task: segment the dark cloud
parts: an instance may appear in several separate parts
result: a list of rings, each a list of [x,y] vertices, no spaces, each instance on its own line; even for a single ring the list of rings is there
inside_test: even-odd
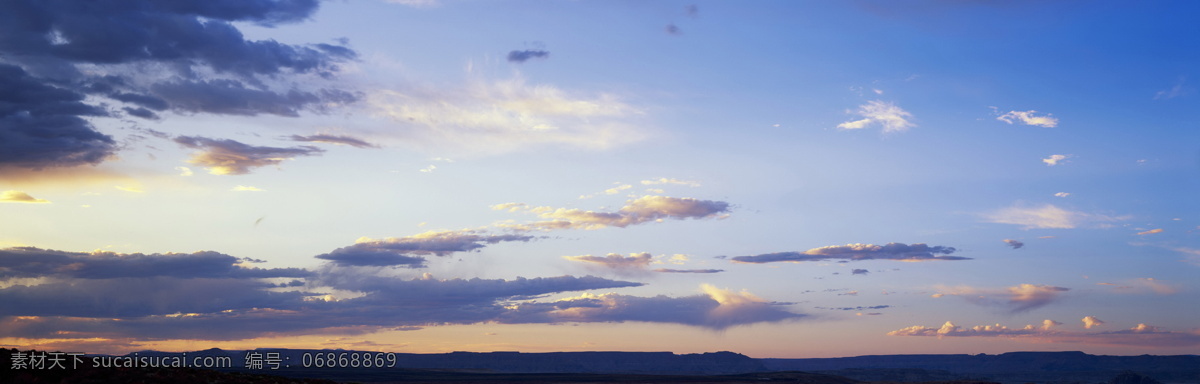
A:
[[[724,270],[718,269],[672,269],[661,268],[657,269],[654,269],[653,272],[668,273],[701,273],[703,274],[724,272]]]
[[[1004,239],[1003,241],[1014,249],[1018,249],[1022,248],[1025,244],[1022,242],[1017,240],[1009,239]]]
[[[318,134],[316,135],[303,136],[301,135],[292,135],[288,138],[294,141],[307,142],[329,143],[330,144],[347,145],[359,148],[378,148],[378,146],[357,138],[341,135]]]
[[[330,89],[301,89],[294,86],[278,89],[271,84],[312,84],[294,81],[303,78],[329,79],[340,70],[338,64],[357,59],[357,54],[346,46],[327,44],[292,45],[270,40],[247,40],[233,23],[252,23],[269,27],[306,20],[318,9],[318,0],[195,0],[167,1],[13,0],[0,2],[0,165],[32,169],[97,164],[112,156],[118,147],[112,138],[96,130],[83,116],[112,116],[107,111],[84,102],[86,96],[104,97],[125,104],[119,107],[126,115],[147,119],[159,119],[164,111],[244,115],[271,114],[296,117],[301,109],[318,111],[359,100],[356,92]]]
[[[685,6],[684,11],[685,15],[693,18],[698,17],[698,6],[694,4],[689,5]]]
[[[327,104],[346,104],[357,100],[358,96],[350,92],[331,90],[321,90],[313,92],[300,91],[294,89],[284,93],[247,87],[242,81],[227,79],[215,79],[213,80],[181,81],[155,84],[151,89],[155,94],[170,100],[174,109],[186,112],[201,112],[219,114],[251,116],[264,113],[290,117],[299,117],[299,110]]]
[[[865,275],[869,273],[869,271],[865,269],[853,269],[852,271],[852,275]]]
[[[138,278],[161,277],[188,278],[257,278],[280,277],[304,277],[310,275],[309,271],[295,268],[273,269],[248,268],[236,265],[241,261],[235,257],[212,251],[204,251],[187,254],[178,253],[150,254],[135,253],[127,254],[99,251],[89,253],[60,251],[30,247],[0,248],[0,279],[43,277],[86,279]]]
[[[665,32],[671,35],[681,35],[682,33],[681,29],[673,23],[669,23],[664,29]]]
[[[432,231],[416,235],[399,238],[388,238],[380,240],[363,238],[351,246],[339,248],[325,254],[317,255],[316,258],[331,261],[344,266],[406,266],[410,268],[425,268],[425,258],[411,255],[425,255],[446,256],[453,253],[475,251],[489,244],[514,241],[526,242],[535,238],[534,236],[510,234],[489,234],[479,230],[458,230],[456,231]]]
[[[544,59],[548,58],[550,53],[544,50],[513,50],[508,53],[507,60],[510,62],[522,63],[531,59],[537,58],[540,59]]]
[[[803,252],[784,252],[746,256],[738,256],[730,259],[736,262],[748,263],[793,262],[818,261],[842,259],[855,261],[866,260],[930,261],[939,260],[970,260],[971,258],[949,255],[956,251],[954,247],[936,246],[931,246],[921,243],[915,243],[910,245],[901,243],[889,243],[885,245],[863,244],[850,244],[842,246],[831,246],[816,248]]]
[[[306,146],[286,148],[253,146],[229,139],[214,139],[191,136],[179,136],[173,140],[184,147],[202,150],[193,154],[188,162],[208,168],[210,173],[219,175],[240,174],[249,174],[250,169],[270,165],[278,165],[283,161],[299,156],[309,156],[318,154],[324,151],[316,147]]]
[[[20,67],[0,63],[0,166],[13,166],[37,169],[48,167],[65,167],[99,163],[115,153],[118,145],[112,138],[97,131],[82,116],[107,116],[106,112],[100,108],[83,103],[84,94],[49,84],[33,77]]]

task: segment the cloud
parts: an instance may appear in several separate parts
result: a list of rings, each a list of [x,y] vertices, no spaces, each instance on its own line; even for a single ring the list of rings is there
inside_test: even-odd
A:
[[[336,249],[328,253],[314,256],[319,259],[332,261],[341,266],[405,266],[411,268],[424,268],[426,259],[420,256],[447,256],[453,253],[475,251],[489,244],[514,241],[526,242],[533,239],[534,236],[510,234],[489,234],[481,230],[458,230],[454,231],[431,231],[406,237],[380,239],[360,238],[353,245]]]
[[[309,136],[296,135],[292,135],[288,138],[294,141],[305,142],[312,142],[352,146],[358,148],[379,148],[378,146],[360,139],[349,136],[341,135],[318,134]]]
[[[544,206],[540,207],[531,207],[523,203],[509,203],[493,205],[493,209],[514,212],[523,211],[536,214],[540,217],[554,220],[537,222],[525,225],[515,225],[514,228],[531,229],[575,229],[594,230],[612,226],[623,228],[628,226],[650,222],[660,222],[666,219],[700,219],[716,217],[729,211],[729,202],[660,196],[644,196],[627,201],[625,206],[615,212],[597,212],[578,209],[556,208]]]
[[[717,273],[724,272],[724,270],[718,269],[674,269],[661,268],[652,270],[653,272],[666,273],[685,273],[704,274]]]
[[[856,113],[864,118],[860,120],[845,122],[838,125],[837,128],[842,129],[860,129],[865,128],[870,125],[877,124],[882,126],[885,133],[892,132],[902,132],[915,125],[907,120],[913,116],[908,112],[895,105],[894,103],[875,100],[861,106]]]
[[[1181,79],[1169,89],[1156,92],[1155,96],[1152,98],[1155,100],[1167,100],[1182,96],[1190,95],[1195,90],[1189,87],[1184,87],[1185,79]]]
[[[508,62],[523,63],[531,59],[537,58],[538,59],[547,59],[550,54],[548,51],[542,50],[513,50],[508,53],[507,58]]]
[[[1055,193],[1054,196],[1059,197],[1067,197],[1071,194],[1067,192],[1057,192],[1059,193]]]
[[[1049,304],[1058,299],[1062,292],[1069,291],[1069,288],[1045,285],[1022,284],[1000,289],[984,289],[965,286],[951,288],[945,287],[939,287],[939,293],[933,297],[958,296],[978,305],[1004,307],[1012,313],[1026,312]]]
[[[231,189],[231,191],[240,191],[253,192],[257,192],[266,191],[264,190],[256,187],[250,186],[245,186],[239,185]]]
[[[640,183],[644,185],[654,185],[667,184],[682,185],[692,187],[699,187],[702,185],[696,181],[681,180],[672,178],[657,178],[659,179],[643,180]]]
[[[1025,244],[1022,242],[1017,240],[1011,239],[1004,239],[1003,241],[1014,249],[1018,249],[1022,248]]]
[[[1049,157],[1041,160],[1049,166],[1053,166],[1058,165],[1062,161],[1072,156],[1070,155],[1066,155],[1056,154]]]
[[[1090,329],[1096,327],[1100,325],[1105,324],[1105,322],[1093,316],[1087,316],[1081,319],[1084,324],[1085,329]]]
[[[1044,320],[1042,326],[1029,325],[1019,328],[1010,328],[1001,324],[977,326],[966,328],[960,327],[948,321],[938,328],[919,326],[914,326],[893,331],[886,333],[890,336],[923,336],[950,337],[994,337],[1029,342],[1044,343],[1048,342],[1063,343],[1076,343],[1100,345],[1160,347],[1190,347],[1200,345],[1200,333],[1190,332],[1175,332],[1165,331],[1157,327],[1141,324],[1127,330],[1108,332],[1079,332],[1057,331],[1052,328],[1061,323],[1051,320]]]
[[[1156,229],[1153,229],[1141,232],[1138,232],[1137,235],[1141,235],[1156,234],[1164,232],[1164,230],[1160,228]]]
[[[694,4],[689,5],[685,6],[684,11],[685,15],[689,17],[694,18],[698,17],[698,6]]]
[[[194,172],[189,168],[181,166],[175,167],[175,169],[179,171],[180,171],[180,176],[193,176]]]
[[[852,275],[866,275],[870,272],[868,270],[864,269],[853,269],[852,271]]]
[[[29,247],[0,248],[0,279],[46,277],[82,279],[146,278],[157,277],[184,278],[257,278],[280,277],[304,277],[309,275],[308,271],[294,268],[272,269],[252,268],[241,266],[241,259],[217,252],[204,251],[187,254],[180,253],[150,254],[135,253],[127,254],[102,251],[94,251],[89,253],[52,250]]]
[[[251,168],[275,165],[299,156],[310,156],[319,154],[324,151],[316,147],[306,146],[286,148],[258,146],[253,146],[229,139],[212,139],[194,136],[179,136],[173,140],[184,147],[201,150],[192,155],[189,163],[207,168],[212,175],[236,175],[250,173]]]
[[[248,41],[234,23],[250,23],[268,27],[307,20],[318,9],[317,1],[219,0],[193,0],[162,2],[135,0],[113,7],[99,7],[87,0],[60,0],[49,6],[26,6],[21,2],[0,2],[0,91],[0,98],[8,102],[0,110],[0,165],[32,169],[97,164],[113,156],[119,147],[111,137],[96,130],[84,117],[119,117],[123,114],[157,121],[163,111],[248,115],[266,113],[292,117],[304,109],[320,111],[359,99],[355,92],[335,89],[303,89],[293,84],[304,84],[316,88],[316,80],[332,78],[343,62],[356,60],[356,52],[343,46],[327,44],[292,45],[270,40]]]
[[[50,167],[68,167],[101,163],[117,151],[117,143],[109,136],[99,132],[83,117],[108,115],[103,109],[83,103],[85,97],[83,93],[55,86],[43,80],[35,78],[19,67],[0,62],[0,120],[0,167],[5,166],[35,169]],[[4,35],[5,27],[0,26],[0,36]],[[0,43],[0,58],[4,51]]]
[[[1048,128],[1055,127],[1058,123],[1058,119],[1054,118],[1049,115],[1043,116],[1033,116],[1036,111],[1032,110],[1027,111],[1011,111],[997,117],[997,120],[1012,124],[1018,121],[1026,125],[1046,127]]]
[[[329,106],[347,104],[357,101],[359,96],[351,92],[324,89],[317,91],[304,91],[293,89],[285,93],[248,87],[243,81],[228,79],[212,79],[208,80],[180,81],[159,83],[150,88],[155,94],[171,101],[172,108],[178,111],[193,113],[200,112],[216,114],[252,116],[260,114],[269,114],[288,117],[297,117],[302,109],[314,109],[322,111]]]
[[[846,307],[835,307],[831,308],[827,307],[815,307],[821,309],[833,310],[854,311],[860,311],[870,309],[883,309],[890,308],[890,305],[878,305],[874,306],[868,306]]]
[[[632,123],[629,119],[643,112],[610,94],[587,97],[573,95],[550,85],[530,85],[518,78],[505,81],[475,83],[459,89],[441,87],[434,89],[385,90],[371,93],[366,100],[377,116],[390,119],[398,125],[393,132],[422,149],[465,150],[473,155],[502,153],[544,145],[597,149],[604,149],[642,140],[646,136],[644,127]]]
[[[670,35],[680,35],[682,34],[682,30],[677,26],[673,23],[669,23],[664,29],[665,32]]]
[[[653,258],[651,253],[632,253],[628,257],[614,253],[610,253],[603,257],[590,255],[574,256],[563,256],[568,260],[592,264],[612,269],[628,271],[639,270],[643,270],[649,266]]]
[[[49,203],[51,201],[35,198],[24,192],[13,190],[8,190],[0,193],[0,203],[29,203],[40,204]]]
[[[1151,292],[1161,295],[1169,295],[1178,293],[1179,289],[1176,285],[1165,283],[1160,280],[1152,278],[1139,278],[1137,279],[1123,281],[1118,284],[1110,283],[1098,283],[1098,285],[1107,285],[1112,286],[1113,291],[1119,293],[1131,293],[1138,294]]]
[[[533,302],[521,304],[500,320],[505,323],[617,322],[634,321],[684,324],[717,330],[743,325],[766,322],[776,322],[799,319],[806,315],[790,312],[779,308],[780,304],[770,302],[748,292],[734,292],[705,284],[701,286],[705,294],[675,298],[660,295],[655,297],[636,297],[612,293],[599,295],[589,294],[547,303]]]
[[[858,243],[839,246],[830,246],[815,248],[802,252],[784,252],[746,256],[739,256],[731,258],[734,262],[745,263],[796,262],[833,260],[849,260],[853,261],[872,260],[924,261],[943,260],[970,260],[970,258],[950,255],[957,250],[953,247],[937,246],[931,246],[921,243],[915,243],[910,245],[901,243],[889,243],[885,245],[864,244]]]
[[[1096,225],[1101,226],[1105,223],[1118,221],[1126,219],[1125,217],[1117,217],[1072,211],[1060,208],[1051,204],[1047,204],[1037,207],[1030,207],[1019,203],[1010,207],[1004,208],[982,215],[985,221],[995,223],[1020,225],[1024,229],[1043,229],[1047,228],[1070,229],[1085,225]]]

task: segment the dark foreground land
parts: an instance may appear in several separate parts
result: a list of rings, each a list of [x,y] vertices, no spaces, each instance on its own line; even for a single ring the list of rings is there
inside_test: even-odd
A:
[[[272,383],[322,384],[343,383],[578,383],[745,383],[880,384],[902,383],[977,384],[1041,383],[1050,384],[1200,384],[1200,356],[1097,356],[1074,352],[1026,352],[995,355],[889,355],[826,359],[756,359],[730,352],[687,354],[632,352],[495,353],[389,354],[390,367],[356,368],[316,367],[301,363],[307,355],[357,353],[352,351],[265,349],[250,351],[205,350],[186,353],[188,357],[224,358],[234,363],[227,368],[213,369],[170,367],[96,367],[83,363],[69,369],[34,369],[14,364],[12,358],[18,350],[0,350],[0,383]],[[267,355],[275,355],[277,364],[246,368],[247,355]],[[177,353],[146,351],[128,355],[141,357],[182,355]]]

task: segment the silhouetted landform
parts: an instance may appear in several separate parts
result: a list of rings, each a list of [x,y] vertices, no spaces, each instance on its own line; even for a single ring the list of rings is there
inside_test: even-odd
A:
[[[992,380],[1004,383],[1108,383],[1124,372],[1165,383],[1200,383],[1200,356],[1192,355],[1158,356],[1147,355],[1135,356],[1114,356],[1092,355],[1081,352],[1011,352],[997,355],[882,355],[836,358],[798,359],[759,359],[768,370],[795,370],[835,374],[862,380],[882,380],[876,374],[898,373],[903,369],[914,369],[962,375],[962,379]],[[929,380],[923,376],[917,380]],[[889,378],[883,380],[900,380]]]
[[[189,359],[205,358],[232,362],[228,367],[211,370],[192,368],[142,368],[86,367],[68,370],[12,370],[11,355],[17,350],[5,350],[0,358],[0,382],[56,383],[63,382],[177,382],[280,383],[298,381],[281,377],[339,382],[378,383],[708,383],[793,382],[816,384],[904,383],[977,384],[981,383],[1112,384],[1200,384],[1200,356],[1099,356],[1076,352],[1019,352],[994,355],[888,355],[810,359],[756,359],[732,352],[677,354],[666,352],[574,352],[540,353],[497,352],[485,353],[459,352],[440,354],[388,354],[388,367],[348,368],[313,367],[313,356],[341,356],[376,352],[335,350],[260,349],[249,351],[212,349],[185,353],[142,351],[116,357],[154,361],[158,357],[185,356]],[[278,358],[257,367],[246,368],[250,355]],[[112,356],[87,355],[87,361],[111,361]]]

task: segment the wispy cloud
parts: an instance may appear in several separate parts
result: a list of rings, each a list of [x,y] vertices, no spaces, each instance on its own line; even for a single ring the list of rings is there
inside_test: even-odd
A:
[[[265,191],[265,190],[252,186],[247,186],[239,185],[231,189],[232,191],[245,192],[261,192]]]
[[[1039,229],[1048,228],[1069,229],[1087,225],[1103,225],[1107,223],[1124,220],[1126,217],[1117,217],[1098,214],[1091,214],[1063,209],[1051,204],[1047,204],[1040,206],[1029,206],[1019,203],[1012,206],[987,213],[981,215],[986,222],[1020,225],[1024,229]]]
[[[716,217],[729,212],[729,204],[722,201],[702,200],[691,198],[681,198],[661,196],[644,196],[626,202],[625,206],[614,212],[600,212],[577,209],[555,208],[546,206],[532,207],[522,203],[509,203],[494,205],[493,209],[514,212],[526,212],[536,214],[540,217],[553,220],[508,226],[517,229],[578,229],[591,230],[609,227],[625,227],[650,222],[660,222],[666,219],[700,219]]]
[[[0,203],[25,203],[42,204],[49,203],[51,201],[35,198],[24,192],[15,190],[8,190],[0,193]]]
[[[573,261],[585,263],[623,272],[643,272],[653,262],[653,257],[650,253],[633,253],[626,257],[615,253],[610,253],[603,257],[590,255],[572,256],[564,256],[565,259]]]
[[[398,124],[396,132],[408,142],[426,148],[440,148],[446,150],[469,150],[473,155],[502,153],[544,145],[562,145],[580,148],[603,149],[638,141],[646,137],[644,128],[634,124],[628,119],[641,114],[640,110],[609,94],[586,97],[576,96],[550,85],[530,85],[520,78],[506,81],[476,83],[461,89],[431,89],[385,90],[372,93],[367,100],[377,114]]]
[[[201,150],[192,154],[189,163],[207,168],[212,175],[237,175],[250,173],[251,169],[271,165],[277,165],[287,160],[301,156],[311,156],[323,153],[321,149],[309,146],[292,147],[288,148],[257,146],[253,146],[229,139],[214,139],[190,136],[180,136],[173,140],[184,147]]]
[[[862,129],[875,124],[882,126],[885,133],[905,131],[915,125],[908,120],[913,116],[908,112],[895,105],[894,103],[876,100],[860,106],[856,113],[864,118],[860,120],[850,121],[839,124],[836,128],[843,129]]]
[[[665,184],[682,185],[692,187],[698,187],[702,185],[696,181],[682,180],[671,178],[657,178],[659,179],[642,180],[640,183],[644,185],[658,185]]]
[[[1137,235],[1143,235],[1156,234],[1164,232],[1164,229],[1160,228],[1156,229],[1153,229],[1140,232],[1137,233]]]
[[[1181,79],[1170,88],[1165,90],[1158,91],[1153,98],[1155,100],[1167,100],[1183,96],[1189,95],[1195,91],[1190,87],[1185,87],[1186,79]]]
[[[1098,285],[1110,286],[1113,292],[1120,293],[1130,293],[1134,294],[1153,293],[1161,295],[1171,295],[1179,292],[1178,285],[1169,283],[1153,278],[1139,278],[1128,280],[1120,281],[1116,283],[1098,283]]]
[[[815,248],[802,252],[784,252],[764,254],[749,256],[737,256],[730,259],[735,262],[746,263],[797,262],[833,260],[889,260],[906,261],[969,260],[970,258],[950,255],[956,251],[954,247],[936,246],[931,246],[921,243],[908,244],[898,243],[889,243],[885,245],[863,244],[852,244]]]
[[[1066,192],[1058,192],[1053,195],[1057,197],[1062,197],[1064,198],[1070,196],[1070,193]]]
[[[1024,312],[1041,307],[1056,301],[1063,292],[1069,291],[1069,288],[1045,285],[1021,284],[1020,285],[999,289],[978,288],[966,286],[952,287],[939,287],[938,292],[934,297],[959,296],[977,305],[1003,307],[1014,313]]]
[[[996,119],[1011,124],[1018,122],[1027,125],[1045,127],[1056,127],[1058,123],[1058,119],[1050,116],[1051,115],[1041,116],[1037,116],[1033,115],[1038,111],[1030,110],[1028,111],[1011,111],[997,117]]]
[[[1025,244],[1022,242],[1017,240],[1011,239],[1004,239],[1003,241],[1014,249],[1018,249],[1022,248]]]

